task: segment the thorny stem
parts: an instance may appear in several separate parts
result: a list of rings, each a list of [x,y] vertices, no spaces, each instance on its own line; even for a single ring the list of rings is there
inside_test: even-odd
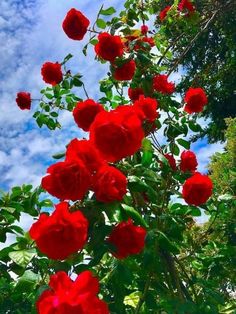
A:
[[[150,273],[146,281],[145,285],[144,290],[141,297],[140,298],[134,313],[137,314],[138,314],[146,298],[146,296],[150,286],[152,276]]]
[[[87,98],[88,100],[89,98],[89,96],[85,87],[85,84],[83,82],[82,86],[84,91]]]

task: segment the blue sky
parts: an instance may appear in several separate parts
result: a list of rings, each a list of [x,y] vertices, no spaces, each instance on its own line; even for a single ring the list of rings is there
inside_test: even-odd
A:
[[[95,20],[96,13],[102,4],[106,7],[113,6],[119,10],[124,1],[118,0],[95,0],[91,5],[91,0],[76,1],[72,0],[0,0],[0,40],[2,44],[0,48],[0,71],[1,75],[0,88],[0,170],[1,179],[0,189],[8,190],[13,186],[25,183],[36,185],[40,183],[41,178],[45,173],[48,164],[53,162],[52,155],[63,150],[66,144],[74,137],[81,137],[85,135],[75,126],[71,113],[66,112],[62,113],[60,118],[63,128],[50,133],[46,128],[39,129],[32,118],[33,108],[31,112],[19,110],[15,103],[15,96],[18,91],[24,90],[32,92],[32,98],[38,98],[40,89],[45,86],[41,78],[40,72],[41,66],[45,61],[61,61],[67,53],[72,53],[75,57],[69,65],[74,73],[79,72],[85,75],[84,79],[90,96],[96,99],[99,98],[97,81],[105,75],[107,67],[94,62],[94,53],[91,49],[86,60],[81,51],[86,39],[82,42],[69,40],[62,30],[61,24],[68,10],[73,7],[79,9],[89,18],[91,22]],[[199,164],[199,170],[204,171],[211,155],[215,152],[222,149],[222,144],[207,145],[205,140],[192,145],[192,149],[197,153]],[[207,123],[201,119],[202,124]],[[174,76],[178,79],[178,74]]]

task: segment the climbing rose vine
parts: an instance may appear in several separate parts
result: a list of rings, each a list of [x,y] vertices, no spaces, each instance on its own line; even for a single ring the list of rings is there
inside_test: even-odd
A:
[[[187,33],[189,28],[198,29],[200,22],[196,4],[189,0],[176,1],[167,7],[165,1],[137,1],[127,0],[123,11],[116,17],[114,7],[100,9],[95,20],[91,20],[77,8],[70,8],[61,24],[66,40],[84,41],[83,55],[85,59],[88,52],[94,56],[95,60],[108,69],[107,76],[98,82],[101,91],[91,98],[92,91],[88,90],[82,76],[90,73],[73,73],[69,66],[72,55],[68,54],[63,61],[48,60],[41,67],[42,80],[48,84],[42,91],[38,109],[37,102],[28,92],[18,92],[16,102],[20,109],[36,110],[34,114],[37,124],[53,130],[60,127],[60,112],[66,110],[70,112],[79,135],[82,129],[86,134],[84,139],[75,138],[64,144],[65,151],[53,156],[57,161],[49,166],[42,178],[40,191],[53,196],[54,208],[47,212],[43,206],[26,236],[24,250],[34,250],[27,265],[36,278],[34,307],[39,314],[95,313],[99,314],[114,313],[215,313],[215,303],[211,303],[211,287],[205,288],[205,280],[199,280],[200,260],[194,260],[195,240],[191,233],[195,225],[194,218],[209,207],[214,208],[213,183],[208,175],[200,172],[198,168],[198,157],[191,149],[191,135],[202,130],[196,119],[208,104],[207,91],[194,80],[185,89],[171,77],[179,65],[174,59],[172,47],[168,45],[168,39],[176,27]],[[10,254],[15,262],[19,263],[14,254]]]

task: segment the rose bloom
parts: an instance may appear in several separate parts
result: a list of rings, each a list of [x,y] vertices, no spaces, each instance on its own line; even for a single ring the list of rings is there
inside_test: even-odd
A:
[[[146,25],[142,25],[141,28],[141,33],[144,35],[146,35],[148,31],[148,26]]]
[[[190,114],[193,113],[197,113],[202,112],[204,107],[207,104],[208,100],[205,91],[201,88],[191,88],[193,87],[189,88],[185,95],[184,100],[186,103],[184,110],[185,111]]]
[[[141,95],[138,100],[137,99],[134,103],[134,108],[138,110],[141,110],[144,116],[147,121],[151,122],[155,121],[158,116],[157,107],[158,109],[158,103],[155,98],[146,97],[142,95]]]
[[[95,46],[95,51],[98,56],[105,60],[112,62],[117,58],[115,57],[121,57],[123,54],[124,50],[124,46],[120,37],[120,36],[115,35],[115,36],[108,34],[110,33],[103,32],[98,35],[98,42]]]
[[[111,253],[115,256],[115,257],[119,259],[123,259],[129,256],[129,255],[138,254],[144,249],[145,243],[146,231],[143,227],[134,225],[132,220],[130,218],[128,221],[124,221],[115,226],[110,235],[108,239],[108,242],[112,244],[114,247],[115,251]]]
[[[38,314],[54,314],[58,313],[63,314],[109,314],[109,310],[107,304],[102,300],[98,299],[99,287],[99,283],[97,278],[93,276],[92,272],[88,271],[84,271],[78,275],[74,282],[72,281],[64,271],[60,271],[55,274],[50,276],[49,289],[45,290],[41,295],[38,300],[36,304]]]
[[[74,161],[78,159],[83,162],[83,163],[90,172],[91,174],[98,170],[105,162],[101,156],[99,152],[91,142],[87,140],[83,140],[73,139],[68,145],[67,147],[65,160],[68,161]]]
[[[31,106],[31,94],[27,92],[19,92],[17,93],[16,102],[18,106],[21,110],[30,110]]]
[[[116,201],[121,201],[126,193],[127,191],[127,180],[125,175],[119,170],[112,166],[104,165],[105,166],[101,167],[94,177],[94,181],[93,188],[97,200],[106,203]]]
[[[40,214],[38,221],[33,224],[30,229],[29,233],[32,239],[35,240],[37,246],[39,250],[49,258],[56,260],[63,260],[67,258],[72,254],[77,252],[82,249],[85,244],[86,244],[88,228],[88,221],[80,211],[70,212],[69,209],[69,203],[63,202],[55,206],[55,210],[50,217],[44,213]]]
[[[91,174],[87,168],[81,160],[59,162],[50,166],[47,170],[47,176],[43,177],[41,182],[42,186],[47,192],[61,200],[70,200],[74,201],[78,200],[82,200],[84,196],[87,192],[90,186],[91,180]]]
[[[131,100],[134,101],[140,98],[139,97],[139,96],[144,94],[144,92],[142,88],[141,87],[133,88],[130,87],[128,90],[128,95]]]
[[[187,171],[192,172],[196,171],[198,164],[197,159],[195,153],[189,150],[190,151],[183,151],[181,155],[180,167],[181,171],[185,172]]]
[[[59,62],[54,63],[50,62],[45,62],[47,63],[44,63],[41,69],[41,73],[42,77],[45,82],[54,86],[58,84],[63,80],[63,76],[61,68],[61,64],[57,63]]]
[[[149,49],[149,50],[156,45],[155,44],[155,43],[153,38],[151,37],[143,37],[136,41],[136,43],[133,49],[136,51],[141,50],[145,50]],[[144,48],[143,43],[145,43],[149,44],[150,47],[145,47]]]
[[[139,116],[135,111],[133,107],[128,105],[126,106],[121,106],[109,112],[102,112],[97,115],[95,119],[90,128],[90,139],[94,144],[100,152],[104,159],[111,162],[114,162],[126,157],[132,155],[140,149],[144,136],[144,132],[142,128],[142,121]]]
[[[62,27],[64,31],[68,37],[74,40],[82,40],[87,31],[88,25],[89,27],[90,22],[82,13],[74,8],[72,8],[67,14],[63,22]]]
[[[178,5],[178,10],[181,11],[187,10],[189,14],[190,13],[191,13],[195,11],[195,8],[193,4],[188,0],[181,0]]]
[[[161,11],[159,15],[161,22],[166,18],[168,12],[171,8],[171,6],[168,6],[166,7]]]
[[[75,121],[77,125],[85,131],[89,131],[90,126],[91,124],[94,120],[96,115],[100,112],[104,110],[103,106],[100,104],[91,99],[87,99],[87,100],[80,102],[79,101],[73,111],[73,116]]]
[[[127,81],[132,79],[135,73],[136,67],[135,61],[133,60],[131,60],[125,63],[120,66],[116,67],[115,65],[114,74],[114,78],[119,81]]]
[[[203,204],[206,203],[212,194],[213,186],[213,184],[211,180],[207,175],[203,175],[199,173],[195,173],[195,174],[186,180],[183,186],[182,195],[187,204],[198,206]]]
[[[172,169],[174,171],[178,170],[177,169],[175,158],[174,159],[173,155],[166,153],[168,154],[164,154],[164,156],[168,161],[169,165]]]
[[[175,90],[175,84],[172,82],[168,82],[168,78],[167,75],[156,75],[153,79],[153,86],[154,90],[155,90],[163,94],[172,94]]]

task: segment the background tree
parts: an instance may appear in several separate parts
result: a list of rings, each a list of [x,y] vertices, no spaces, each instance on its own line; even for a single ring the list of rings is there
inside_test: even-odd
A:
[[[236,70],[236,4],[234,0],[224,1],[194,1],[198,14],[187,17],[197,23],[201,20],[200,27],[192,28],[187,31],[188,23],[183,18],[182,23],[176,24],[171,13],[164,27],[161,26],[165,35],[169,37],[170,43],[169,50],[174,54],[174,60],[168,60],[167,55],[162,63],[167,64],[174,70],[180,69],[185,72],[183,79],[179,87],[179,91],[193,85],[198,86],[205,86],[209,97],[209,105],[206,110],[202,113],[202,117],[209,118],[211,121],[196,138],[207,136],[209,142],[224,141],[224,130],[226,129],[225,118],[230,117],[235,117],[236,113],[236,91],[235,93],[236,80],[233,74]],[[153,4],[155,12],[158,12],[167,5],[172,5],[173,3],[169,1],[155,2],[154,0]],[[157,24],[162,25],[159,18]],[[183,32],[186,35],[182,36]]]

